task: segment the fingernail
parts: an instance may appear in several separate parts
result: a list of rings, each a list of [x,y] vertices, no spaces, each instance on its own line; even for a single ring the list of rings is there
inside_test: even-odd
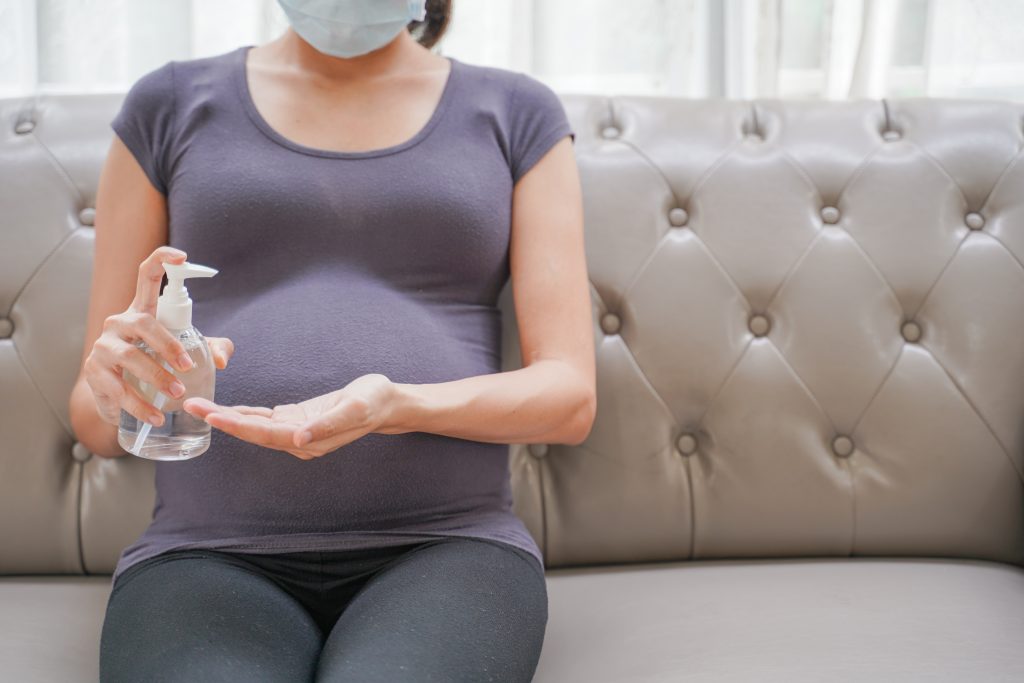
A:
[[[185,386],[179,381],[174,381],[170,386],[170,391],[172,396],[176,398],[181,397],[185,392]]]
[[[312,440],[312,435],[310,431],[306,430],[301,433],[299,437],[299,446],[304,445]]]
[[[151,415],[149,419],[150,424],[154,426],[160,426],[163,420],[163,415]]]
[[[186,370],[192,367],[192,360],[188,355],[184,353],[178,356],[177,362],[179,366],[182,370]]]

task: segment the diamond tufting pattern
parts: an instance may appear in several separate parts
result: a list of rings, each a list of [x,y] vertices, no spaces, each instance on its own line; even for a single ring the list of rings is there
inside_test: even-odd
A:
[[[1024,255],[1024,167],[1020,105],[938,100],[827,103],[672,101],[642,97],[590,98],[567,95],[563,100],[583,132],[577,150],[585,194],[587,248],[597,333],[598,419],[587,441],[577,447],[554,445],[542,461],[514,451],[514,473],[537,490],[522,497],[550,566],[733,557],[889,555],[955,556],[1024,562]]]

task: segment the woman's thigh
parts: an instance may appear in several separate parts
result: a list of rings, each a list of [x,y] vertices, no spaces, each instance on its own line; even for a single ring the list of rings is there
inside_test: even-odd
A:
[[[100,683],[151,681],[286,681],[290,683],[312,680],[324,636],[302,604],[271,580],[218,554],[201,551],[178,551],[153,558],[120,577],[109,598],[101,637],[100,658]]]
[[[317,681],[359,681],[363,682],[442,681],[448,683],[494,681],[509,683],[531,681],[538,663],[548,616],[548,597],[542,568],[525,552],[502,543],[466,537],[448,537],[437,543],[425,545],[404,554],[373,575],[349,602],[332,629],[322,650],[317,675]]]

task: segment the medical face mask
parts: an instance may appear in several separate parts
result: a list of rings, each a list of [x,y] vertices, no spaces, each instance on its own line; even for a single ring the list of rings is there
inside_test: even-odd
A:
[[[364,54],[384,46],[396,37],[412,20],[421,21],[425,18],[425,0],[278,0],[294,30],[317,50],[326,54],[346,58]]]

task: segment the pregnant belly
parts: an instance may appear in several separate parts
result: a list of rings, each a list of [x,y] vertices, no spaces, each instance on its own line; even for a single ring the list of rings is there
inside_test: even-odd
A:
[[[209,451],[197,459],[158,466],[157,483],[163,527],[178,530],[216,525],[223,536],[401,528],[434,517],[456,516],[480,509],[498,509],[503,505],[508,474],[507,445],[480,442],[421,432],[392,435],[369,434],[315,460],[303,461],[283,451],[257,446],[214,429]],[[296,279],[241,300],[222,297],[195,303],[194,324],[206,336],[228,336],[236,345],[229,367],[216,375],[216,403],[273,406],[300,401],[339,389],[360,375],[379,371],[398,383],[437,383],[498,370],[499,317],[484,307],[459,305],[435,306],[380,286],[317,279]]]
[[[235,353],[228,368],[218,374],[218,397],[222,385],[239,404],[254,401],[260,404],[294,402],[340,387],[363,374],[380,372],[397,382],[418,383],[442,382],[497,370],[501,319],[493,308],[455,302],[434,303],[377,283],[319,275],[289,280],[245,298],[225,297],[195,304],[195,325],[207,336],[229,336],[235,344]]]

